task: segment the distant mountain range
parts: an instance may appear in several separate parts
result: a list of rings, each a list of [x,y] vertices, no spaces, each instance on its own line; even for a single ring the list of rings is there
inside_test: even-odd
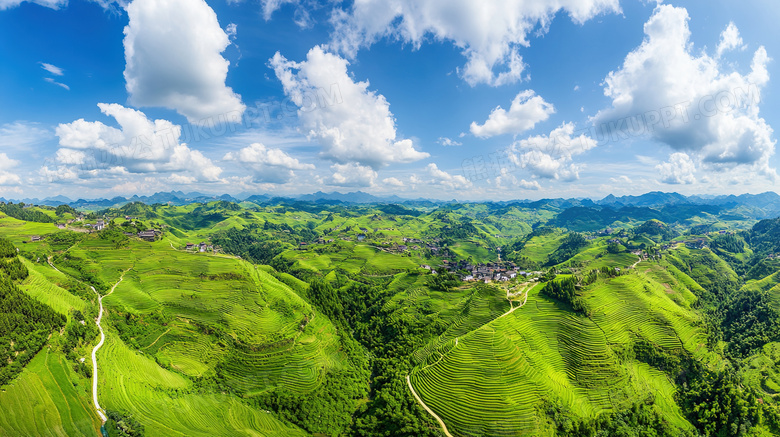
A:
[[[182,205],[220,200],[235,202],[246,201],[256,203],[265,203],[285,200],[290,201],[325,203],[366,204],[387,203],[431,202],[435,204],[451,203],[437,200],[419,199],[415,200],[402,198],[395,195],[384,197],[380,197],[360,191],[348,193],[333,192],[329,193],[319,192],[297,196],[271,196],[264,194],[241,193],[235,197],[227,194],[217,196],[194,192],[186,193],[179,191],[159,192],[149,196],[116,197],[109,199],[81,199],[73,200],[62,195],[40,199],[36,198],[10,199],[0,198],[0,202],[7,202],[54,206],[66,204],[75,208],[84,207],[114,207],[133,202],[142,202],[146,204],[165,203],[177,205]]]
[[[176,205],[182,205],[220,200],[235,202],[246,201],[259,204],[285,201],[333,204],[380,204],[439,205],[458,202],[457,200],[445,201],[419,198],[415,199],[407,199],[394,195],[381,197],[360,191],[347,193],[333,192],[329,193],[321,192],[296,196],[283,197],[264,194],[241,193],[235,197],[227,194],[217,196],[194,192],[171,191],[156,193],[150,196],[115,197],[110,199],[81,199],[73,200],[63,196],[48,197],[44,199],[8,199],[0,198],[1,202],[23,202],[29,204],[56,206],[66,204],[76,208],[100,208],[115,207],[138,201],[146,204],[165,203]],[[698,195],[687,196],[677,193],[666,193],[655,191],[636,196],[629,195],[620,197],[609,195],[600,200],[582,199],[554,199],[502,201],[493,203],[508,205],[514,204],[532,208],[549,207],[560,209],[566,209],[576,207],[599,208],[604,207],[615,209],[626,207],[640,207],[657,208],[673,205],[712,205],[727,209],[744,207],[749,209],[757,217],[772,217],[780,215],[780,195],[774,192],[767,192],[759,194],[727,195],[716,196]]]

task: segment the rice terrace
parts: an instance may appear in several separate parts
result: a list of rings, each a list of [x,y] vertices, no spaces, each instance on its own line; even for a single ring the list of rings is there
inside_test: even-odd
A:
[[[112,435],[213,435],[217,423],[220,435],[373,435],[386,428],[399,435],[449,435],[453,436],[582,434],[645,429],[659,434],[697,435],[723,423],[750,423],[751,429],[774,433],[775,340],[771,337],[777,311],[775,258],[777,220],[757,221],[725,209],[717,215],[695,211],[684,217],[645,207],[622,223],[567,223],[560,220],[575,205],[542,204],[325,204],[281,200],[192,203],[179,206],[133,202],[85,213],[66,206],[5,207],[1,223],[5,315],[16,329],[4,332],[8,365],[3,367],[1,432],[10,435]],[[739,415],[702,415],[712,396],[724,396],[740,405]],[[534,226],[516,226],[514,216],[526,216]],[[700,228],[705,219],[717,222],[716,231]],[[547,259],[540,259],[539,246],[548,248]],[[105,223],[98,232],[86,224]],[[154,238],[138,237],[150,229]]]
[[[776,154],[780,100],[775,82],[780,75],[780,1],[747,0],[0,0],[0,437],[780,437],[780,154]]]

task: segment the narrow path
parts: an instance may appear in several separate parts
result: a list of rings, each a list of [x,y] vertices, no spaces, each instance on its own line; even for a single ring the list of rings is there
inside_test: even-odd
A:
[[[153,346],[156,342],[160,340],[160,338],[171,331],[171,328],[168,328],[165,332],[159,335],[154,341],[154,342],[147,346],[143,348],[144,350],[149,348]]]
[[[96,352],[103,346],[105,339],[105,335],[101,323],[103,311],[102,299],[107,296],[113,293],[116,288],[123,280],[124,276],[127,271],[125,271],[121,276],[119,280],[112,288],[109,293],[104,296],[100,295],[93,286],[89,287],[98,295],[99,305],[99,313],[96,322],[100,332],[100,340],[93,350],[91,355],[93,366],[93,386],[92,390],[93,398],[93,402],[98,414],[104,423],[108,420],[103,410],[99,405],[97,392],[98,386],[98,367],[96,357]]]
[[[639,257],[638,261],[633,264],[632,263],[631,269],[635,269],[636,265],[642,261],[642,259],[643,258]]]
[[[449,432],[446,425],[440,417],[426,405],[418,395],[414,389],[410,381],[410,376],[407,374],[406,379],[407,383],[413,395],[419,404],[430,414],[436,419],[442,428],[443,431],[446,437],[454,437]]]
[[[54,266],[51,260],[52,260],[52,257],[50,255],[47,259],[49,265],[56,271],[60,273],[62,273],[61,271]]]

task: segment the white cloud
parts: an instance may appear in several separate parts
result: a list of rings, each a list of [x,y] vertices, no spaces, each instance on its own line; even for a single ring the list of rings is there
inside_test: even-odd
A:
[[[393,177],[389,177],[382,180],[382,182],[386,185],[392,186],[395,187],[403,187],[404,185],[403,181],[402,181],[397,178]]]
[[[103,113],[116,119],[120,129],[108,126],[98,121],[90,122],[80,119],[68,124],[60,124],[56,129],[60,147],[55,156],[55,161],[47,164],[41,174],[50,179],[66,179],[71,180],[78,177],[93,177],[97,175],[118,175],[117,168],[123,168],[126,173],[154,173],[185,172],[201,181],[218,181],[222,170],[200,152],[189,148],[186,144],[180,143],[181,127],[166,120],[149,120],[142,112],[124,107],[117,104],[105,104],[101,103],[97,105]]]
[[[236,38],[237,34],[237,26],[235,23],[231,23],[226,27],[225,32],[229,39],[232,40]]]
[[[670,155],[668,162],[664,162],[656,166],[661,176],[661,181],[668,184],[693,184],[696,180],[694,174],[696,170],[696,166],[690,157],[686,153],[677,152]]]
[[[367,47],[384,37],[410,43],[417,49],[426,41],[449,41],[459,48],[467,59],[466,65],[458,73],[472,86],[482,83],[498,86],[515,82],[521,79],[525,66],[518,50],[531,44],[527,36],[534,31],[545,32],[557,13],[567,13],[575,23],[581,24],[599,14],[620,11],[618,0],[555,0],[543,1],[509,0],[478,1],[468,0],[362,0],[354,3],[349,11],[338,9],[334,10],[331,20],[335,27],[331,46],[353,58],[360,47]]]
[[[368,89],[369,82],[355,82],[348,73],[346,60],[336,55],[325,52],[317,45],[308,52],[306,61],[298,63],[286,60],[279,52],[269,61],[276,75],[281,81],[286,95],[299,107],[298,114],[302,130],[311,138],[317,139],[323,148],[322,155],[339,163],[355,162],[375,169],[390,163],[407,163],[426,158],[429,154],[416,150],[409,139],[397,139],[395,121],[384,96]]]
[[[541,190],[541,185],[535,180],[530,180],[520,179],[506,171],[502,171],[501,175],[492,180],[497,189],[519,188],[524,190],[535,191]]]
[[[53,9],[58,9],[62,6],[67,5],[67,0],[32,0],[34,1],[26,0],[0,0],[0,10],[10,9],[19,5],[22,3],[27,2],[36,4]]]
[[[638,160],[637,161],[646,166],[654,166],[659,162],[654,158],[649,156],[641,155],[637,155],[634,157]]]
[[[629,177],[625,175],[622,175],[618,177],[614,177],[610,178],[610,181],[614,183],[621,184],[629,185],[633,183],[633,182]]]
[[[58,76],[63,76],[64,72],[64,70],[63,69],[52,64],[41,62],[40,63],[42,68],[50,73],[55,75]]]
[[[523,179],[519,180],[515,184],[521,188],[528,190],[540,190],[541,188],[540,184],[536,181],[527,181]]]
[[[45,81],[61,87],[67,90],[70,90],[70,87],[68,85],[58,82],[51,78],[45,77],[47,78],[44,78]]]
[[[510,146],[510,158],[515,166],[527,169],[534,175],[541,178],[571,181],[578,179],[581,166],[573,163],[573,157],[584,153],[597,145],[593,139],[584,134],[574,136],[574,123],[565,123],[546,135],[540,135],[517,141]]]
[[[177,185],[189,185],[197,182],[197,179],[193,177],[179,174],[172,174],[167,178],[166,182]]]
[[[363,166],[356,163],[348,163],[346,164],[335,164],[331,166],[331,170],[333,170],[333,174],[328,181],[331,185],[350,187],[370,187],[374,185],[378,174],[369,166]]]
[[[770,167],[769,161],[774,152],[776,141],[772,138],[773,130],[759,114],[761,91],[769,81],[767,68],[768,56],[763,46],[755,51],[750,73],[723,72],[719,60],[704,53],[696,54],[690,39],[687,9],[660,4],[644,27],[646,37],[642,44],[627,55],[622,66],[605,78],[605,95],[612,99],[612,106],[599,112],[590,120],[603,128],[611,141],[625,140],[633,136],[646,136],[695,157],[706,169],[724,171],[740,166],[747,166],[773,180],[777,177],[775,169]],[[735,34],[727,29],[724,41],[736,43]]]
[[[584,134],[574,136],[574,123],[564,123],[555,129],[548,135],[538,135],[514,142],[510,147],[510,158],[517,167],[528,169],[535,176],[548,179],[557,179],[568,181],[579,179],[580,166],[573,163],[573,157],[586,152],[596,146],[596,141]]]
[[[271,19],[273,13],[281,8],[285,5],[289,4],[295,6],[293,20],[299,27],[306,28],[310,27],[315,23],[308,10],[318,8],[318,3],[315,1],[302,2],[301,0],[261,0],[261,5],[263,14],[263,18],[267,21]],[[230,0],[233,1],[240,1],[238,0]]]
[[[230,152],[225,155],[223,160],[228,161],[235,161],[254,171],[254,182],[283,183],[290,181],[295,175],[294,170],[315,170],[315,165],[302,163],[297,159],[292,157],[282,150],[277,148],[269,148],[260,143],[254,143],[249,146],[242,149],[236,153]]]
[[[726,29],[721,34],[719,43],[716,50],[718,59],[727,51],[738,49],[743,50],[746,48],[740,35],[738,29],[734,23],[730,22]]]
[[[9,171],[13,169],[20,164],[19,161],[9,158],[6,153],[0,153],[0,186],[15,185],[21,184],[21,178],[16,174]]]
[[[21,185],[21,178],[17,175],[13,173],[0,171],[0,186]]]
[[[124,40],[126,67],[124,74],[127,89],[132,105],[163,107],[175,110],[194,123],[206,118],[229,113],[242,114],[245,108],[239,96],[225,84],[229,62],[220,55],[230,43],[230,39],[220,26],[215,13],[204,0],[135,0],[126,7],[130,23],[124,29]]]
[[[16,160],[12,159],[5,153],[0,153],[0,171],[5,171],[10,170],[14,168],[20,164],[20,162]]]
[[[482,126],[473,121],[470,126],[471,133],[478,137],[487,138],[498,135],[507,134],[519,134],[532,128],[539,122],[547,120],[555,111],[554,106],[546,101],[532,90],[526,90],[521,92],[514,98],[508,111],[498,106],[490,114],[487,121]]]
[[[441,145],[446,147],[451,146],[460,146],[463,144],[462,143],[451,139],[447,137],[439,137],[437,143]]]
[[[0,125],[0,147],[4,150],[13,149],[23,151],[27,153],[49,139],[53,138],[52,132],[44,128],[42,128],[36,123],[21,121]]]
[[[439,169],[435,163],[430,163],[426,168],[428,174],[432,177],[431,184],[440,185],[450,189],[464,189],[472,187],[472,183],[462,175],[453,175],[445,171]]]

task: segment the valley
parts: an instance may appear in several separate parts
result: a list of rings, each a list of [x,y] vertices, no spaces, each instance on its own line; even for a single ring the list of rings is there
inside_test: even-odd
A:
[[[778,352],[780,345],[780,224],[750,212],[661,205],[618,214],[609,207],[590,207],[588,226],[568,219],[579,206],[556,201],[534,204],[342,204],[269,200],[258,203],[217,201],[179,205],[128,203],[98,210],[27,206],[48,223],[0,215],[2,304],[5,313],[0,333],[6,363],[0,370],[1,435],[214,435],[257,436],[422,436],[611,435],[707,435],[734,429],[745,435],[771,435],[780,431]]]

